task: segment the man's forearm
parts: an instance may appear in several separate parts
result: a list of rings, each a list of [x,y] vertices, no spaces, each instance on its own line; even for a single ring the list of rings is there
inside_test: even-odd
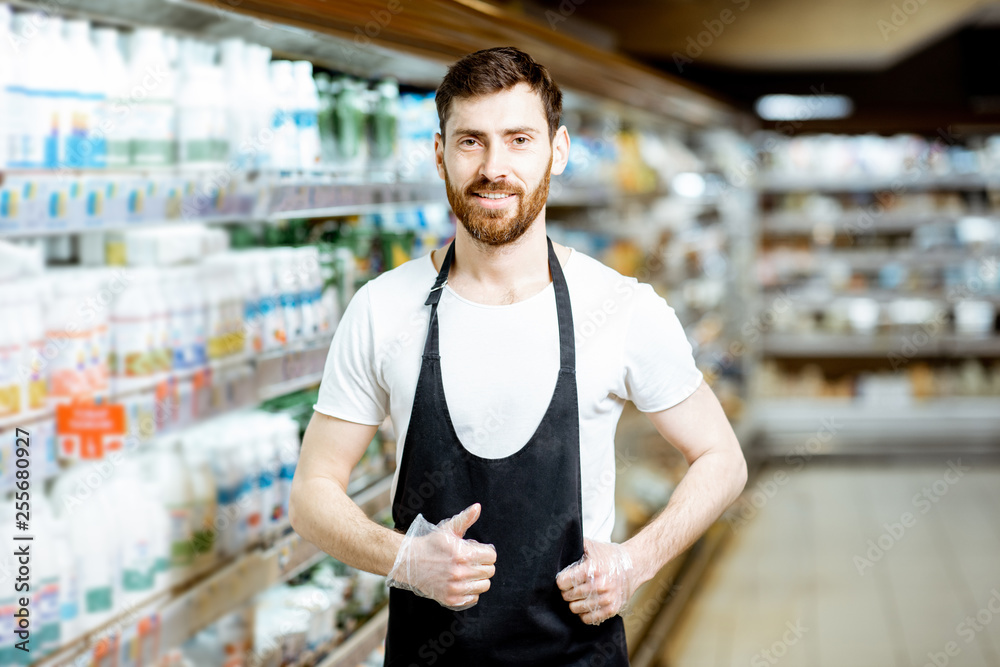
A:
[[[738,496],[746,482],[746,470],[742,455],[735,456],[730,452],[708,452],[694,461],[672,494],[667,507],[634,536],[624,543],[632,560],[638,583],[648,581],[667,563],[691,546]]]
[[[335,558],[352,567],[385,576],[389,574],[405,535],[370,520],[338,483],[329,479],[317,477],[302,481],[301,485],[293,487],[291,502],[291,517],[294,529],[304,538]]]

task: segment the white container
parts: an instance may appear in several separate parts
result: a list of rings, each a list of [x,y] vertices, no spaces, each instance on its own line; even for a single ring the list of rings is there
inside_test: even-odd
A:
[[[130,161],[130,149],[129,124],[125,112],[131,113],[131,104],[129,100],[129,76],[119,43],[119,32],[112,28],[97,28],[92,31],[99,67],[102,92],[95,114],[94,132],[95,140],[94,167],[122,168],[127,167]]]
[[[166,543],[157,532],[164,522],[152,520],[156,515],[165,513],[164,507],[156,501],[158,496],[151,493],[144,465],[149,459],[149,455],[136,452],[122,458],[114,477],[112,488],[118,512],[115,523],[121,537],[121,575],[120,586],[123,604],[134,605],[147,598],[157,590],[157,578],[159,565],[167,558]]]
[[[193,517],[192,507],[195,501],[194,489],[181,453],[180,442],[177,438],[163,437],[158,442],[148,460],[147,480],[158,485],[161,492],[161,500],[169,518],[169,557],[170,571],[168,579],[172,584],[182,581],[189,576],[194,561],[193,544],[194,527],[192,523]]]
[[[219,153],[220,138],[219,133],[224,130],[225,103],[223,98],[224,86],[222,71],[203,59],[203,45],[193,40],[182,40],[179,45],[180,53],[180,69],[177,96],[179,162],[186,166],[220,166],[226,155]]]
[[[992,302],[987,301],[965,300],[956,303],[954,307],[956,333],[963,334],[984,336],[993,331],[994,323],[996,316],[996,310]]]
[[[240,295],[244,305],[242,326],[245,336],[245,348],[248,353],[258,354],[263,351],[262,326],[262,320],[260,310],[260,297],[254,269],[259,256],[258,251],[245,251],[233,256],[235,275],[239,283]]]
[[[19,414],[24,410],[22,406],[23,386],[20,370],[21,361],[28,346],[24,330],[17,316],[19,312],[14,294],[17,284],[0,286],[0,312],[11,313],[0,326],[0,418],[6,418]]]
[[[299,167],[305,171],[319,166],[321,160],[320,139],[318,124],[319,101],[317,88],[313,76],[312,62],[307,61],[294,61],[293,70],[295,93],[295,107],[294,115],[299,153]]]
[[[42,286],[38,280],[17,282],[17,288],[14,292],[18,315],[11,319],[19,323],[23,334],[19,372],[21,384],[21,407],[24,412],[36,412],[46,408],[48,399],[48,367],[43,355],[45,340],[45,329],[40,302]]]
[[[273,136],[271,152],[271,167],[282,170],[296,170],[302,165],[298,143],[299,136],[295,118],[298,101],[296,81],[292,63],[284,60],[270,62],[270,76],[275,102],[274,116],[271,125]]]
[[[104,166],[105,160],[98,153],[102,146],[94,141],[97,137],[95,130],[99,110],[103,105],[106,92],[101,69],[102,63],[92,45],[90,24],[87,20],[73,19],[66,22],[64,27],[67,51],[72,55],[65,63],[67,71],[73,82],[73,94],[70,100],[70,126],[64,141],[65,165],[76,168],[91,168]]]
[[[284,317],[286,338],[289,343],[302,339],[303,327],[302,313],[299,301],[300,292],[295,250],[290,248],[276,248],[271,252],[274,272],[276,278],[282,312]]]
[[[133,166],[167,166],[176,164],[176,111],[175,104],[177,77],[168,56],[162,31],[155,28],[139,28],[132,34],[129,80],[133,103],[129,114],[130,162]]]
[[[108,481],[113,474],[113,467],[107,460],[82,462],[68,469],[57,478],[52,490],[52,503],[56,514],[64,520],[69,528],[68,536],[77,576],[77,621],[67,633],[71,636],[88,632],[111,619],[116,608],[116,591],[119,578],[120,538],[113,521],[108,521],[108,517],[115,516],[117,511],[108,488]]]
[[[127,392],[143,386],[151,386],[158,371],[158,364],[155,353],[159,332],[155,321],[155,298],[152,302],[148,296],[149,285],[153,282],[149,269],[133,269],[131,282],[116,299],[110,319],[112,332],[112,375],[116,392]]]
[[[193,492],[192,521],[194,556],[194,568],[199,570],[215,560],[217,547],[216,530],[218,504],[218,489],[207,449],[201,441],[196,438],[187,437],[183,439],[181,446]]]
[[[254,136],[253,121],[253,81],[250,69],[247,65],[247,45],[237,37],[221,41],[222,90],[224,94],[223,105],[225,138],[228,149],[227,163],[233,165],[239,172],[253,167],[254,153],[260,140]]]
[[[87,369],[91,351],[92,323],[79,316],[80,308],[91,295],[88,286],[80,271],[69,271],[53,272],[54,301],[46,313],[46,332],[47,342],[42,352],[48,360],[50,383],[50,404],[66,403],[78,397],[88,397],[92,395],[89,375]]]
[[[58,119],[57,98],[50,93],[56,86],[49,60],[49,39],[44,27],[48,20],[45,15],[37,12],[23,12],[14,16],[12,34],[25,41],[25,46],[15,64],[7,102],[11,137],[9,160],[10,166],[24,168],[42,168],[46,166],[46,143],[52,132],[52,119]]]
[[[285,522],[288,516],[292,483],[301,447],[301,441],[299,435],[299,428],[297,422],[287,414],[276,414],[272,418],[276,424],[273,434],[278,457],[281,462],[279,478],[279,492],[282,505],[282,517]]]
[[[183,354],[185,368],[191,368],[204,367],[207,363],[206,332],[207,304],[198,280],[199,276],[199,269],[192,267],[184,267],[181,271],[179,280],[180,284],[178,288],[183,296],[183,310],[186,320],[182,328],[185,345]]]
[[[258,308],[261,324],[261,332],[264,350],[270,351],[284,347],[287,343],[287,337],[284,312],[281,302],[281,294],[276,280],[272,260],[273,251],[262,251],[255,256],[254,273],[257,285],[259,302]]]
[[[8,167],[10,153],[12,133],[12,119],[9,98],[10,92],[9,88],[13,84],[14,76],[13,69],[14,61],[10,58],[1,58],[0,63],[0,170]],[[0,4],[0,43],[6,44],[10,43],[11,11],[8,5]]]

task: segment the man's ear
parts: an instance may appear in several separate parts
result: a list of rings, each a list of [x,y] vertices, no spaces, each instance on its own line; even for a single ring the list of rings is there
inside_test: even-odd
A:
[[[438,174],[441,179],[445,181],[445,175],[443,159],[443,149],[444,151],[443,139],[440,132],[434,134],[434,143],[435,163]]]
[[[566,125],[561,125],[556,132],[552,142],[552,164],[551,175],[557,175],[563,173],[569,160],[570,140]]]

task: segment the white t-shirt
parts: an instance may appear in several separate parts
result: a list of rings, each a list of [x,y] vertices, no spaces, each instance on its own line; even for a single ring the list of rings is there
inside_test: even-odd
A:
[[[675,311],[649,286],[624,275],[573,249],[564,267],[574,320],[580,428],[580,449],[584,536],[609,542],[614,524],[615,456],[614,433],[626,400],[632,400],[640,411],[653,412],[670,408],[690,396],[703,380]],[[461,297],[446,284],[438,308],[442,378],[448,406],[461,444],[482,458],[502,458],[521,448],[536,430],[553,394],[559,367],[559,342],[554,290],[551,282],[536,295],[511,305],[482,305]],[[346,308],[330,347],[315,411],[359,424],[378,425],[389,414],[397,436],[397,469],[391,488],[394,497],[431,308],[423,304],[437,274],[429,252],[381,275],[362,286]]]

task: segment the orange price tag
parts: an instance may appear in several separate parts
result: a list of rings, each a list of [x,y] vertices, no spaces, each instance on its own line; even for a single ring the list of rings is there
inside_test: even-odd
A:
[[[56,427],[61,455],[65,458],[76,459],[101,459],[109,452],[122,450],[126,431],[124,406],[120,404],[95,404],[76,403],[56,406]]]

